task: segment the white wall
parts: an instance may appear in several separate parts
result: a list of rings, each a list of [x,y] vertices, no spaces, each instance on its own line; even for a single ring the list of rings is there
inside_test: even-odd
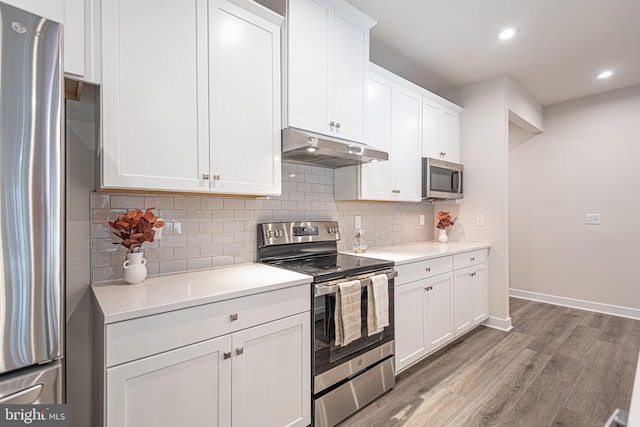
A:
[[[509,214],[508,210],[509,142],[509,119],[515,118],[528,129],[538,131],[542,128],[542,108],[509,77],[505,75],[460,88],[460,94],[464,110],[461,117],[461,159],[465,168],[464,199],[456,204],[437,203],[434,211],[446,210],[453,213],[456,223],[449,234],[452,239],[491,243],[489,261],[489,314],[497,324],[509,327],[510,323],[508,299],[509,279]],[[485,226],[476,226],[476,215],[484,215]]]
[[[640,310],[640,289],[635,268],[638,263],[640,234],[637,217],[640,210],[640,145],[637,138],[640,133],[640,86],[580,99],[544,108],[545,133],[513,146],[510,153],[510,232],[511,262],[510,282],[513,289]],[[601,213],[601,226],[585,226],[586,213]]]

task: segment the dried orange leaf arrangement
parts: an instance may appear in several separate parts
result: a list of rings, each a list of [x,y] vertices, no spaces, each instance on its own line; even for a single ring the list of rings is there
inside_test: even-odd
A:
[[[120,244],[126,248],[129,253],[140,252],[143,242],[154,242],[155,230],[164,226],[164,222],[156,217],[156,215],[152,212],[155,207],[147,208],[144,212],[138,209],[130,210],[125,214],[120,214],[114,222],[109,221],[108,224],[114,230],[113,234],[120,238],[122,242],[114,242],[114,244]]]
[[[451,216],[449,212],[445,211],[440,211],[436,216],[438,223],[436,227],[439,229],[446,229],[446,228],[454,225],[454,221],[451,221]]]

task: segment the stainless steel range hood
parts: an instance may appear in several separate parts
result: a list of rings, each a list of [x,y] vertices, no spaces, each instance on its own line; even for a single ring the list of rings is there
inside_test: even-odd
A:
[[[294,128],[284,128],[282,132],[282,160],[299,163],[312,164],[332,168],[389,160],[388,153],[376,149],[365,144],[350,141],[314,133]]]

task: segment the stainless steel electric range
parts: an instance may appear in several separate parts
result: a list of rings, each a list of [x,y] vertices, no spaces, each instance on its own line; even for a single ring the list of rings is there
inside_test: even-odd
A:
[[[395,383],[394,360],[394,314],[393,291],[395,272],[391,261],[340,254],[337,250],[337,243],[340,239],[340,230],[337,222],[329,221],[263,223],[258,225],[258,261],[313,276],[310,292],[312,303],[313,355],[312,389],[314,426],[333,426],[393,387]],[[336,296],[340,282],[361,280],[361,337],[345,346],[335,346],[335,322],[334,315]],[[379,333],[368,336],[367,326],[368,286],[371,277],[377,274],[388,274],[389,325]]]

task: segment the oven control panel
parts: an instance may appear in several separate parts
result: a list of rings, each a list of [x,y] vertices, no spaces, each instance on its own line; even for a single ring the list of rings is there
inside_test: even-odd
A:
[[[258,241],[259,247],[296,243],[313,242],[337,242],[340,238],[340,231],[337,221],[307,221],[305,222],[288,222],[268,223],[258,224]]]

